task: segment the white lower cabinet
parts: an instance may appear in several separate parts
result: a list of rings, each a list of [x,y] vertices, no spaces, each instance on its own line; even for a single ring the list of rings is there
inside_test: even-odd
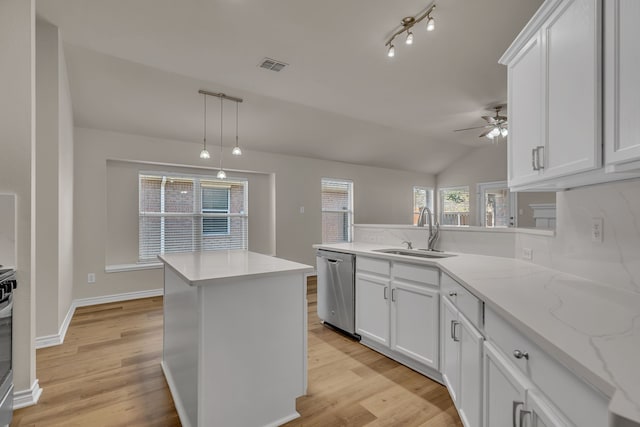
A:
[[[443,297],[441,301],[442,325],[442,370],[443,378],[465,427],[477,427],[482,425],[481,413],[482,401],[482,350],[484,337],[447,297]]]
[[[484,346],[484,370],[485,374],[484,389],[484,425],[494,427],[570,427],[575,426],[561,415],[557,411],[552,405],[535,387],[533,383],[490,342],[486,342]]]
[[[433,375],[439,368],[439,305],[438,270],[431,267],[392,262],[377,259],[358,257],[356,264],[356,331],[362,338],[363,343],[421,372]],[[433,371],[424,370],[425,366]]]
[[[358,272],[356,276],[356,332],[363,337],[384,345],[389,345],[389,303],[388,294],[391,280],[364,273]]]

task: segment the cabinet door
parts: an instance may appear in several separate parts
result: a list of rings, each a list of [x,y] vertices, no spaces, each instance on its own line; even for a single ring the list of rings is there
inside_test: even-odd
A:
[[[607,165],[611,165],[640,160],[640,98],[638,94],[640,90],[640,56],[637,45],[640,38],[640,2],[636,0],[613,0],[605,2],[605,27],[605,144]]]
[[[546,145],[543,153],[545,178],[564,176],[601,167],[602,150],[601,143],[601,42],[601,0],[565,0],[542,27],[546,77]]]
[[[522,375],[491,343],[485,342],[484,347],[484,389],[483,398],[484,426],[491,427],[503,427],[518,426],[517,421],[520,415],[520,411],[524,409],[525,397],[525,391],[530,385]]]
[[[458,320],[458,312],[454,305],[445,297],[441,297],[441,328],[442,372],[444,382],[448,389],[452,399],[457,406],[460,387],[459,378],[460,365],[459,356],[459,342],[454,335],[456,331],[456,323]]]
[[[372,276],[357,274],[356,279],[356,332],[362,336],[387,346],[389,345],[389,293],[390,281]]]
[[[460,401],[458,407],[460,416],[465,427],[478,427],[482,425],[481,415],[482,395],[482,352],[484,338],[466,318],[460,314],[458,320],[459,324],[460,362]]]
[[[544,145],[542,118],[544,103],[542,56],[541,38],[539,34],[528,42],[508,66],[508,107],[509,125],[508,148],[508,174],[509,186],[516,186],[540,180],[540,173],[535,167],[533,153],[536,148]]]
[[[435,369],[438,369],[439,351],[439,294],[437,290],[427,287],[396,281],[392,285],[392,305],[391,309],[392,329],[392,349]]]
[[[532,391],[527,393],[527,410],[522,416],[523,419],[530,417],[532,422],[528,424],[525,422],[518,424],[521,427],[573,427],[573,425],[561,415],[557,411],[545,398],[534,391]]]

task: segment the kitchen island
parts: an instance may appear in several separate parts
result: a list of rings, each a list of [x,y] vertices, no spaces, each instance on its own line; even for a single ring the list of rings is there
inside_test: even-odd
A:
[[[306,353],[307,315],[305,274],[314,271],[310,266],[243,250],[230,250],[169,254],[158,256],[164,264],[164,338],[162,367],[183,426],[276,426],[298,417],[294,400],[306,392]]]

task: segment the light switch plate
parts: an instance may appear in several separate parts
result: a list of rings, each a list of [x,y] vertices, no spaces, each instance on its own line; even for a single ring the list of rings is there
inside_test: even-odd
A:
[[[591,235],[591,241],[597,243],[603,243],[603,217],[598,217],[596,218],[592,218]]]
[[[522,251],[522,258],[526,260],[532,260],[533,258],[533,252],[531,248],[524,248],[523,246]]]

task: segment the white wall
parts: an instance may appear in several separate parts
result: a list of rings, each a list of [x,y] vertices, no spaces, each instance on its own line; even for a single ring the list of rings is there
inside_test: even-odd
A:
[[[521,258],[523,247],[533,249],[533,262],[634,292],[640,292],[640,180],[627,181],[586,187],[557,193],[557,214],[556,237],[521,235],[516,240],[516,257]],[[591,228],[592,218],[604,218],[603,232],[604,240],[602,243],[591,242]]]
[[[14,380],[16,391],[29,390],[36,379],[35,364],[35,280],[33,234],[32,225],[33,211],[35,207],[33,187],[35,132],[35,8],[33,0],[2,0],[0,4],[0,68],[2,75],[0,83],[0,142],[2,149],[2,168],[0,168],[0,192],[15,193],[17,205],[16,260],[18,287],[15,293],[13,341]]]
[[[412,216],[412,189],[413,185],[434,186],[434,177],[422,174],[246,150],[242,157],[236,158],[229,155],[230,147],[226,147],[225,168],[240,171],[250,171],[268,175],[274,190],[270,207],[254,212],[251,202],[249,217],[257,215],[273,215],[276,226],[259,235],[250,234],[249,240],[258,239],[258,248],[272,247],[274,241],[276,256],[314,265],[315,257],[312,245],[321,241],[320,181],[322,177],[351,179],[354,183],[354,209],[356,222],[395,223],[410,223]],[[109,224],[108,203],[118,193],[110,194],[108,167],[116,160],[152,165],[157,168],[161,165],[194,168],[205,174],[216,174],[218,162],[217,152],[212,150],[213,158],[207,161],[198,158],[200,143],[190,143],[83,128],[75,128],[74,213],[75,222],[74,237],[74,299],[162,288],[162,270],[109,273],[104,272],[108,257],[109,240],[107,236]],[[96,283],[88,286],[86,279],[89,272],[96,273]],[[137,222],[137,205],[128,208],[130,216],[135,213]],[[136,246],[128,249],[129,253],[138,253]],[[303,205],[305,209],[304,214],[299,213]],[[134,199],[128,194],[129,203]]]
[[[57,27],[41,19],[36,20],[36,162],[36,232],[35,237],[36,261],[36,275],[41,278],[36,285],[36,333],[38,337],[57,334],[71,304],[73,255],[72,251],[73,197],[73,131],[71,107],[62,43]]]

